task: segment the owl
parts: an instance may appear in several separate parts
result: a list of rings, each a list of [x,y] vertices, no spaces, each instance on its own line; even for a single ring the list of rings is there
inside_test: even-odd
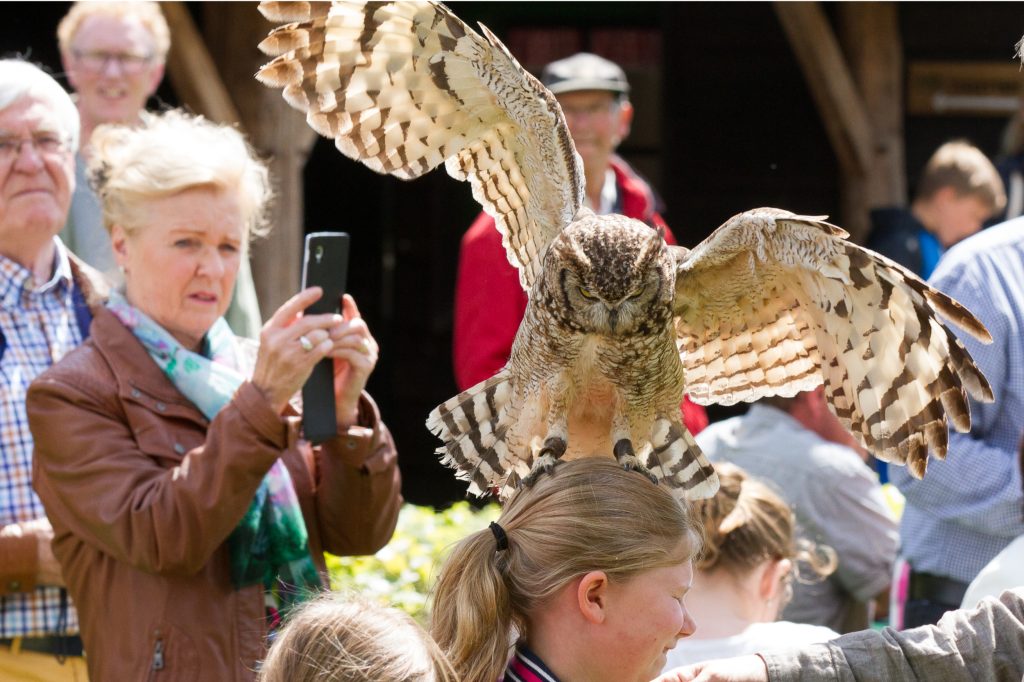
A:
[[[282,93],[316,131],[334,140],[340,152],[376,171],[412,180],[444,163],[450,176],[469,182],[474,197],[493,218],[530,301],[507,363],[496,375],[443,403],[430,414],[426,425],[444,441],[438,453],[468,481],[470,493],[507,492],[556,459],[612,453],[624,466],[646,471],[684,500],[706,497],[717,491],[717,477],[680,419],[679,405],[685,391],[699,404],[729,404],[774,395],[790,396],[823,384],[830,408],[860,443],[882,460],[908,465],[914,476],[924,475],[929,453],[945,457],[947,414],[958,431],[971,427],[967,393],[982,401],[993,399],[988,382],[940,316],[985,341],[989,333],[969,311],[892,261],[847,241],[844,231],[820,218],[765,207],[735,215],[693,250],[668,245],[645,224],[619,215],[597,216],[583,205],[583,170],[558,103],[484,25],[479,35],[439,2],[263,2],[259,8],[270,21],[293,22],[272,31],[259,47],[274,57],[256,76]]]

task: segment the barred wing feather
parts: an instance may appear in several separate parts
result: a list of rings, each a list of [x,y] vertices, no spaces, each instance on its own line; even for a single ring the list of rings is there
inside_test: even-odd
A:
[[[583,201],[582,167],[560,108],[551,94],[514,59],[502,43],[484,26],[482,37],[438,2],[362,2],[336,1],[331,3],[265,2],[259,8],[269,20],[293,22],[275,29],[259,46],[275,58],[260,69],[256,78],[268,85],[282,88],[286,101],[306,114],[309,125],[322,135],[333,138],[340,152],[376,171],[406,179],[416,178],[444,163],[451,176],[470,182],[474,198],[494,217],[511,263],[519,270],[521,283],[528,292],[539,274],[546,247],[576,213]]]
[[[688,393],[696,402],[728,404],[774,395],[789,396],[824,383],[831,410],[860,443],[881,459],[907,465],[915,476],[924,475],[929,451],[944,458],[947,446],[947,414],[956,430],[969,431],[970,417],[967,393],[984,402],[993,400],[990,386],[958,339],[939,319],[940,315],[983,341],[991,340],[985,327],[965,308],[892,261],[845,240],[846,232],[818,217],[801,216],[776,209],[759,209],[734,216],[691,252],[677,249],[678,266],[674,310]]]

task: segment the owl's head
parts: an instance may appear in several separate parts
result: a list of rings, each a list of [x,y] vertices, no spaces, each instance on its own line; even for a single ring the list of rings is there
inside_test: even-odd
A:
[[[613,336],[653,333],[663,328],[671,316],[670,305],[674,292],[674,272],[671,258],[660,234],[642,222],[619,215],[600,216],[589,214],[572,223],[554,241],[545,257],[545,286],[556,315],[569,327],[577,331]]]

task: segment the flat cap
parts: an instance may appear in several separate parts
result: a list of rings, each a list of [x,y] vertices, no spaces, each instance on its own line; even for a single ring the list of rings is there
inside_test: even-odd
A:
[[[592,53],[581,52],[569,57],[549,63],[542,71],[541,82],[554,94],[587,90],[602,90],[626,95],[630,89],[624,72],[617,64]]]

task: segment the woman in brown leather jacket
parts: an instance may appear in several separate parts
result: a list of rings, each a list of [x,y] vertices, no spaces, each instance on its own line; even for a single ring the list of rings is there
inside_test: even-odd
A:
[[[318,288],[304,290],[280,307],[263,329],[258,347],[231,334],[222,318],[250,236],[259,230],[270,191],[267,170],[236,131],[176,112],[149,117],[139,128],[101,128],[94,134],[91,170],[126,286],[94,312],[90,339],[32,384],[27,405],[35,443],[35,486],[55,529],[54,549],[79,612],[90,677],[94,680],[252,680],[268,637],[288,608],[324,586],[324,554],[373,553],[391,538],[401,501],[395,448],[373,402],[362,389],[377,360],[378,347],[351,298],[345,296],[342,315],[301,315],[321,295]],[[334,358],[338,436],[314,447],[302,439],[293,399],[316,363],[323,358]]]

